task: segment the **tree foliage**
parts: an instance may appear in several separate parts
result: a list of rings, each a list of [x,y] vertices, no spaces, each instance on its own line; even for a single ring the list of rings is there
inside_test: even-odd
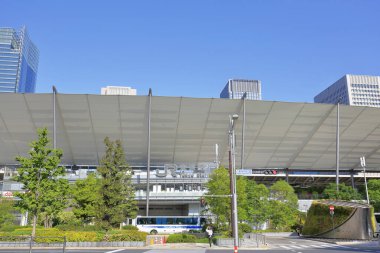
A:
[[[82,220],[84,224],[90,223],[96,215],[97,204],[99,203],[100,197],[100,184],[99,186],[100,181],[95,174],[91,174],[85,179],[81,180],[77,180],[71,189],[73,212],[76,218]]]
[[[230,187],[230,175],[228,169],[223,167],[219,167],[213,171],[210,175],[210,179],[207,184],[208,192],[209,197],[206,197],[206,201],[211,212],[216,215],[217,225],[228,223],[231,226],[231,197],[226,196],[231,194]],[[237,177],[237,193],[238,215],[239,220],[245,220],[247,217],[247,213],[246,209],[247,203],[247,196],[246,187],[247,181],[245,177]],[[212,197],[215,196],[220,196],[218,197]]]
[[[270,215],[269,207],[270,209],[269,202],[269,197],[270,193],[268,188],[262,184],[258,184],[253,180],[248,180],[246,189],[247,195],[247,221],[256,226],[256,228],[258,227],[269,219],[269,213]]]
[[[14,210],[15,212],[14,203],[15,205],[14,200],[5,198],[0,198],[0,228],[5,225],[14,224],[12,223],[16,220],[13,214]]]
[[[358,193],[358,191],[350,186],[348,186],[344,184],[339,184],[339,192],[337,193],[336,187],[336,183],[331,183],[324,189],[323,194],[324,198],[330,199],[341,200],[345,200],[349,201],[354,200],[361,200],[362,196]]]
[[[270,214],[271,214],[270,218],[271,224],[273,228],[280,229],[289,228],[297,222],[298,212],[298,198],[294,191],[293,187],[289,185],[286,181],[280,180],[273,184],[270,188]]]
[[[62,178],[65,174],[64,168],[59,166],[60,160],[62,156],[62,151],[58,149],[52,149],[50,146],[50,141],[48,137],[48,132],[46,128],[38,129],[38,139],[31,142],[30,146],[29,157],[17,156],[16,161],[20,163],[20,167],[18,170],[18,175],[14,178],[14,180],[23,184],[23,192],[14,193],[21,200],[17,202],[17,206],[20,210],[29,212],[33,217],[33,225],[32,236],[35,236],[35,228],[38,215],[43,212],[45,213],[45,218],[47,221],[51,221],[56,214],[66,207],[67,203],[68,183],[66,179]],[[51,225],[51,222],[46,222],[45,225]]]
[[[209,181],[207,183],[208,195],[215,195],[217,196],[230,195],[230,180],[229,173],[227,169],[223,167],[219,167],[212,172],[209,177]],[[216,216],[216,220],[217,224],[221,224],[226,223],[230,224],[231,220],[231,198],[227,197],[205,197],[206,201],[209,207],[209,210]]]
[[[120,140],[111,141],[107,136],[104,141],[106,148],[105,153],[97,170],[100,176],[100,198],[97,207],[96,217],[98,224],[107,230],[112,227],[116,227],[128,218],[135,218],[138,209],[134,197],[134,188],[131,181],[132,172],[131,168],[127,165],[123,148]]]
[[[375,210],[375,212],[379,212],[380,210],[380,180],[376,179],[372,179],[374,180],[369,180],[368,185],[368,191],[370,202],[373,206]]]
[[[255,225],[257,227],[269,220],[273,228],[282,229],[289,228],[296,223],[299,215],[298,208],[298,199],[292,187],[286,181],[278,181],[268,189],[264,184],[256,184],[253,180],[249,180],[245,177],[238,177],[237,182],[238,206],[238,215],[239,221],[245,221]],[[231,205],[230,198],[225,198],[213,197],[213,195],[230,195],[230,176],[227,169],[221,167],[214,170],[210,175],[210,179],[207,184],[208,191],[206,199],[209,210],[216,216],[217,227],[223,227],[223,224],[231,222]]]

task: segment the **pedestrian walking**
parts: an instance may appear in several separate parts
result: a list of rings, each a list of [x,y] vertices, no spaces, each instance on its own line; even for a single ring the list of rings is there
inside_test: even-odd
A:
[[[212,245],[212,241],[213,231],[211,226],[208,226],[206,229],[207,236],[208,236],[210,248]]]

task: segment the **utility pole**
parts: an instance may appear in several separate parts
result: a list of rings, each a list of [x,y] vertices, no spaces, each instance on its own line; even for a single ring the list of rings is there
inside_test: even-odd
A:
[[[235,146],[235,130],[234,132],[235,122],[239,116],[236,114],[233,115],[228,118],[230,119],[229,132],[229,165],[230,175],[231,193],[232,197],[231,204],[232,222],[232,226],[234,241],[234,253],[238,252],[239,241],[238,234],[238,221],[237,204],[236,183],[236,179]]]

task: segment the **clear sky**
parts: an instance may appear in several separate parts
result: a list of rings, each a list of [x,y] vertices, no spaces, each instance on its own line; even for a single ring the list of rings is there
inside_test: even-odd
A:
[[[37,92],[51,92],[51,86],[55,85],[60,93],[75,93],[100,94],[100,88],[107,85],[130,86],[137,89],[138,95],[146,95],[151,87],[155,96],[218,97],[227,80],[232,78],[257,79],[262,81],[262,96],[264,100],[307,102],[312,102],[315,95],[346,74],[380,75],[380,1],[376,0],[245,0],[138,0],[134,1],[120,0],[43,0],[1,0],[0,11],[0,27],[20,27],[26,24],[30,36],[40,50]]]

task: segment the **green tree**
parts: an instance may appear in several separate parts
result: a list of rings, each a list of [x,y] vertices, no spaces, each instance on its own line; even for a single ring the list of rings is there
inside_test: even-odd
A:
[[[131,168],[127,165],[123,148],[120,139],[112,142],[107,136],[104,141],[106,148],[105,154],[102,159],[100,165],[97,170],[100,176],[100,199],[97,208],[97,212],[96,216],[98,224],[107,230],[111,228],[119,225],[128,218],[133,218],[136,216],[138,208],[135,200],[134,199],[134,188],[131,180],[132,172]]]
[[[12,199],[0,198],[0,227],[5,226],[3,225],[13,224],[14,220],[15,222],[15,217],[13,214],[13,213],[15,210],[14,206],[14,202]]]
[[[227,169],[223,167],[220,167],[214,170],[213,170],[209,177],[209,181],[207,183],[207,195],[210,195],[205,198],[210,211],[216,216],[216,221],[217,225],[228,223],[229,225],[231,222],[231,197],[209,197],[215,195],[217,196],[230,195],[230,178],[229,173]]]
[[[205,197],[208,206],[210,211],[216,216],[216,222],[219,227],[227,222],[231,226],[231,198],[226,195],[231,195],[230,188],[230,178],[229,171],[223,167],[219,167],[213,171],[210,175],[210,179],[207,183],[207,187],[209,196]],[[247,182],[245,177],[237,177],[237,189],[238,217],[239,220],[245,220],[247,217],[246,206],[247,208],[247,197],[246,186]],[[214,197],[211,195],[222,196],[226,197]]]
[[[17,202],[17,206],[20,210],[29,212],[33,218],[33,223],[32,236],[35,236],[35,231],[38,215],[42,212],[46,212],[46,216],[51,216],[65,208],[67,197],[68,181],[62,178],[65,174],[64,168],[59,166],[60,160],[62,156],[62,151],[58,149],[52,149],[50,146],[50,141],[48,137],[48,132],[46,128],[38,129],[38,139],[30,144],[31,148],[29,152],[29,157],[17,156],[16,161],[20,163],[20,167],[18,170],[18,175],[14,178],[14,180],[23,184],[23,192],[16,193],[15,196],[21,199]]]
[[[237,191],[238,219],[240,221],[246,221],[247,219],[247,204],[248,206],[247,197],[247,184],[248,182],[247,177],[242,176],[238,176],[237,179],[237,186],[236,193]]]
[[[255,224],[256,228],[261,224],[267,221],[269,217],[269,199],[270,191],[266,186],[262,184],[258,184],[253,180],[248,180],[246,189],[247,193],[247,219],[250,223]]]
[[[97,204],[99,203],[100,197],[100,184],[99,186],[100,181],[94,174],[90,174],[86,179],[81,180],[77,180],[71,189],[73,212],[76,218],[82,220],[84,224],[90,223],[96,215]]]
[[[373,206],[375,210],[375,212],[379,212],[380,210],[380,180],[374,179],[368,181],[368,191],[370,202]]]
[[[323,194],[324,198],[330,199],[343,200],[349,201],[354,200],[361,200],[362,196],[359,194],[357,190],[351,187],[344,184],[339,184],[339,192],[337,193],[336,187],[336,183],[331,183],[324,189]]]
[[[270,188],[270,211],[271,215],[270,220],[273,227],[277,229],[282,229],[289,228],[297,222],[298,212],[298,198],[294,191],[293,187],[283,180],[279,180],[274,184]]]

